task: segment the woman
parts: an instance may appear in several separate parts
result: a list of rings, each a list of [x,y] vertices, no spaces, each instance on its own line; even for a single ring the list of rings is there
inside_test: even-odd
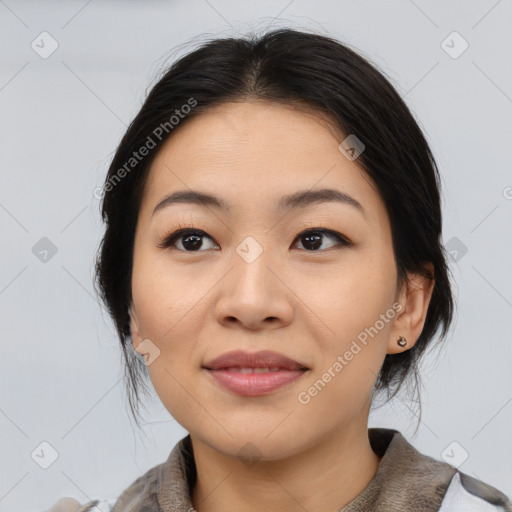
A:
[[[167,460],[135,480],[115,501],[80,505],[74,500],[63,501],[52,510],[91,510],[94,505],[113,512],[186,511],[438,511],[512,511],[512,506],[505,494],[443,462],[419,453],[396,429],[368,428],[369,409],[378,393],[391,398],[414,377],[422,355],[440,330],[442,341],[452,321],[453,301],[445,252],[441,242],[442,222],[438,171],[427,142],[407,107],[386,78],[361,56],[332,38],[282,28],[255,39],[215,39],[177,61],[155,85],[118,147],[105,182],[102,212],[106,227],[96,265],[99,291],[116,325],[126,362],[131,410],[136,414],[143,369],[168,412],[190,433],[173,448]]]

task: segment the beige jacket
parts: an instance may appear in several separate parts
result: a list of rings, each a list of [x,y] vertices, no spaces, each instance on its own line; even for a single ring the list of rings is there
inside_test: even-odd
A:
[[[454,466],[420,453],[396,430],[380,428],[370,428],[368,432],[372,448],[381,458],[377,472],[364,490],[350,502],[341,508],[340,512],[512,512],[512,503],[506,495],[490,485],[457,470]],[[82,506],[76,501],[65,497],[47,512],[195,512],[190,498],[196,475],[190,436],[186,436],[176,444],[166,461],[150,469],[130,484],[116,500],[108,501],[95,500]]]

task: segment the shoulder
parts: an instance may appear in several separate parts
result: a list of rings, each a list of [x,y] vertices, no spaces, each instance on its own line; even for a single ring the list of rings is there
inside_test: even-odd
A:
[[[51,508],[37,511],[38,512],[112,512],[117,499],[105,499],[101,500],[97,499],[89,501],[86,503],[82,504],[73,498],[63,497],[56,502]]]
[[[115,512],[135,509],[135,506],[154,504],[155,491],[159,485],[163,463],[151,468],[132,482],[128,488],[124,490],[118,498],[98,499],[94,499],[82,504],[73,498],[63,497],[48,509],[33,511],[34,512]]]
[[[462,472],[450,464],[420,452],[398,431],[391,429],[370,429],[370,441],[375,452],[382,457],[375,479],[377,480],[373,490],[378,496],[379,503],[384,505],[378,510],[430,510],[438,512],[512,512],[512,505],[509,497],[494,487]],[[392,489],[392,501],[389,497],[390,492],[378,493],[382,489]]]
[[[158,492],[163,486],[164,471],[166,466],[165,462],[152,467],[142,475],[135,479],[120,495],[115,503],[115,507],[110,512],[122,512],[142,509],[153,510],[159,510],[157,495]]]
[[[129,486],[122,491],[117,499],[96,499],[83,504],[71,498],[63,498],[49,509],[33,512],[132,512],[146,510],[160,510],[158,499],[158,493],[165,489],[164,494],[169,494],[171,486],[179,482],[179,487],[173,490],[178,500],[184,497],[187,491],[186,485],[187,457],[189,457],[187,438],[178,442],[171,452],[167,460],[149,469],[145,473],[133,480]]]
[[[162,464],[160,464],[151,468],[145,473],[134,480],[121,494],[118,498],[104,499],[94,499],[82,504],[73,498],[63,497],[50,508],[32,512],[109,512],[130,510],[134,509],[138,510],[142,505],[146,506],[150,504],[154,505],[154,500],[156,497],[156,490],[159,486],[161,474]]]
[[[512,512],[512,504],[506,495],[492,486],[464,473],[457,471],[452,478],[444,496],[439,512],[461,512],[465,511],[480,512]]]

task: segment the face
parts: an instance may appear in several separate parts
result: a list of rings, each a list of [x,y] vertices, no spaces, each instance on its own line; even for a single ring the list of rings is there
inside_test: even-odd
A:
[[[399,351],[395,340],[400,333],[413,345],[411,326],[405,319],[405,295],[399,294],[389,219],[377,190],[356,163],[337,148],[344,138],[322,117],[286,106],[256,101],[225,104],[188,121],[167,140],[153,162],[141,205],[135,237],[132,283],[132,332],[135,349],[147,355],[148,372],[157,394],[172,416],[196,439],[225,454],[234,456],[248,440],[257,446],[263,460],[280,459],[309,448],[337,432],[366,425],[372,389],[386,354]],[[308,368],[295,379],[272,390],[247,396],[226,388],[204,366],[213,359],[233,349],[253,353],[264,350],[276,351]],[[343,201],[299,202],[277,207],[283,196],[329,188],[352,197],[361,207]],[[155,208],[170,193],[192,190],[217,196],[229,207],[225,210],[214,205],[176,202]],[[184,227],[191,231],[169,237]]]

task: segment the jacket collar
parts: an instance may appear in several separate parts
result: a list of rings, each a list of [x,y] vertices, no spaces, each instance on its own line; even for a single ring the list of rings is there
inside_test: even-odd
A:
[[[456,469],[448,464],[419,453],[397,430],[382,428],[368,428],[368,434],[371,447],[381,459],[376,473],[365,489],[338,512],[387,512],[391,510],[399,512],[437,512]],[[190,435],[187,435],[174,446],[166,462],[156,466],[140,477],[127,489],[122,493],[115,505],[113,512],[193,512],[191,494],[196,476],[196,472]]]

